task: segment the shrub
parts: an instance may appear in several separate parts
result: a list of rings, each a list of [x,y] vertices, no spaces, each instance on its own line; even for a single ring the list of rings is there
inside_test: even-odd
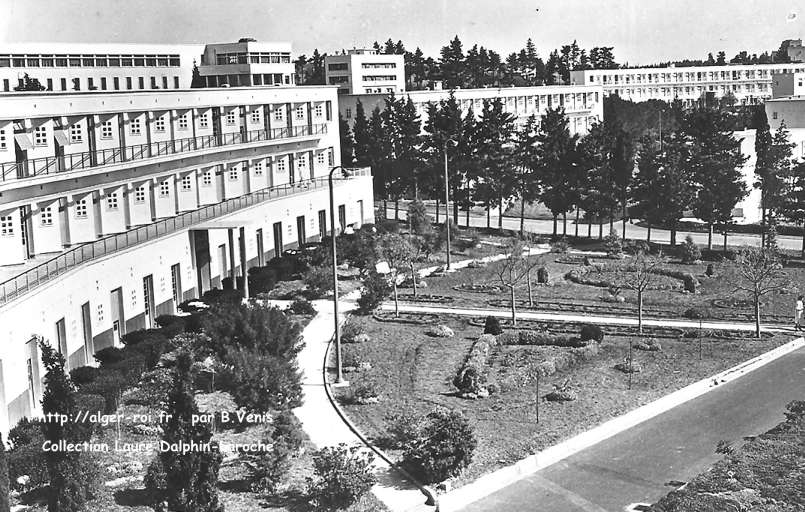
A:
[[[356,502],[371,489],[376,482],[376,478],[371,469],[374,459],[374,455],[361,449],[341,444],[335,447],[327,447],[318,451],[313,454],[314,478],[308,480],[309,493],[318,507],[346,508]]]
[[[23,418],[9,431],[8,439],[12,446],[7,454],[9,477],[11,488],[16,491],[23,492],[41,487],[47,484],[48,480],[47,467],[42,446],[44,439],[40,422]],[[20,478],[27,476],[21,480],[25,483],[20,483]]]
[[[116,363],[122,361],[125,357],[123,352],[121,348],[115,347],[107,347],[98,351],[94,355],[95,360],[101,365],[110,364]]]
[[[296,407],[301,404],[301,387],[299,373],[293,360],[288,360],[265,353],[261,349],[229,348],[223,358],[227,368],[221,372],[220,386],[231,394],[234,401],[239,407],[252,411],[260,412],[273,409],[284,409]]]
[[[477,446],[477,439],[467,419],[462,413],[439,407],[426,416],[417,432],[417,436],[406,443],[403,453],[403,465],[414,475],[426,483],[434,483],[443,481],[456,475],[470,463],[474,451]]]
[[[618,235],[613,229],[604,239],[603,246],[608,256],[613,257],[620,257],[623,253],[623,249],[622,240]]]
[[[490,334],[496,336],[500,335],[503,332],[498,318],[494,316],[487,316],[485,321],[484,330],[484,334]]]
[[[416,199],[410,203],[408,209],[408,219],[413,233],[419,235],[426,234],[432,230],[432,226],[429,218],[427,215],[425,206],[423,202],[417,199]]]
[[[303,280],[308,289],[309,298],[320,298],[333,289],[333,285],[332,266],[320,266],[318,267],[312,267],[307,270],[303,276]]]
[[[137,386],[138,387],[125,395],[125,402],[129,404],[135,404],[147,406],[155,406],[163,404],[167,401],[167,394],[170,388],[172,381],[171,373],[169,368],[160,367],[143,374]]]
[[[368,337],[366,334],[366,327],[363,322],[358,319],[353,317],[348,320],[343,326],[341,330],[341,340],[345,343],[356,343]]]
[[[266,293],[272,290],[278,281],[276,269],[266,266],[264,267],[253,267],[249,269],[248,274],[250,293],[255,294]]]
[[[157,510],[164,510],[161,505],[165,500],[165,494],[167,486],[166,475],[164,467],[160,456],[155,456],[148,466],[143,482],[148,495],[148,502]]]
[[[602,342],[604,337],[603,331],[599,326],[590,324],[585,324],[581,326],[579,336],[581,341],[588,341],[593,340],[597,342]]]
[[[92,382],[96,379],[100,371],[98,368],[90,366],[81,366],[70,371],[70,377],[72,382],[77,386]]]
[[[440,324],[435,326],[431,327],[426,330],[426,333],[431,336],[445,338],[452,337],[456,334],[451,328],[445,325]]]
[[[391,287],[386,277],[376,272],[370,272],[364,281],[364,289],[360,297],[357,301],[360,313],[369,314],[382,303],[391,291]]]
[[[288,411],[282,411],[273,418],[272,425],[272,438],[274,441],[281,440],[293,451],[298,451],[302,446],[306,437],[300,422],[292,412]]]
[[[702,259],[701,251],[698,246],[693,240],[691,235],[687,235],[683,243],[680,247],[680,256],[683,264],[692,264]]]
[[[226,289],[222,290],[217,288],[213,288],[203,294],[201,300],[206,303],[211,304],[215,303],[234,304],[238,304],[242,302],[242,294],[240,290]]]
[[[549,281],[549,275],[548,271],[546,267],[540,267],[537,271],[537,282],[541,284],[547,284]]]
[[[167,338],[171,338],[185,330],[185,322],[186,317],[167,314],[156,317],[156,323],[160,326],[162,334]]]
[[[635,343],[634,348],[638,350],[645,351],[657,352],[662,350],[661,344],[657,340],[653,338],[646,338]]]
[[[567,253],[570,247],[569,242],[564,237],[557,240],[551,244],[551,253],[558,253],[563,254]]]
[[[390,448],[395,449],[401,449],[411,440],[419,436],[419,429],[423,418],[418,415],[410,406],[405,406],[401,408],[389,413],[385,417],[386,425],[386,429],[388,436],[386,440]]]
[[[351,402],[355,404],[365,404],[377,398],[379,394],[378,392],[377,385],[373,380],[368,380],[364,378],[353,387],[352,391]]]
[[[299,315],[316,315],[316,310],[312,304],[306,299],[302,298],[297,298],[292,302],[288,308],[291,313]]]
[[[122,393],[126,386],[130,385],[130,382],[125,374],[111,369],[104,369],[93,382],[81,386],[80,390],[82,393],[99,395],[103,397],[105,401],[105,405],[104,412],[108,414],[112,413],[117,409]]]
[[[625,253],[632,255],[636,255],[641,253],[645,254],[649,254],[651,251],[651,247],[649,243],[645,241],[641,240],[626,240],[623,245],[623,249]]]
[[[695,308],[690,308],[684,311],[683,316],[689,319],[704,319],[710,317],[710,311],[704,308],[693,307]]]
[[[10,512],[10,484],[8,476],[8,462],[7,460],[5,444],[2,438],[2,434],[0,434],[0,512]]]

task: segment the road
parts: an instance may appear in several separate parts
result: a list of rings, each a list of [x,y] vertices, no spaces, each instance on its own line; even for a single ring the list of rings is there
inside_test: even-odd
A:
[[[731,441],[736,447],[742,444],[744,437],[762,433],[782,421],[785,405],[793,399],[805,399],[805,349],[799,349],[723,386],[593,446],[509,486],[463,509],[467,512],[505,511],[510,512],[613,512],[626,510],[630,504],[654,502],[674,488],[670,481],[687,481],[720,458],[714,451],[719,440]]]
[[[551,234],[553,230],[553,220],[525,219],[525,229],[530,232],[541,234]],[[760,245],[760,236],[749,234],[729,234],[727,243],[731,246],[752,245]],[[802,246],[802,237],[777,235],[778,247],[791,250],[800,250]],[[627,223],[626,235],[627,239],[646,240],[647,234],[647,228]],[[695,242],[703,247],[707,245],[707,234],[677,231],[677,243],[681,243],[689,233]],[[482,209],[474,209],[470,216],[470,225],[476,227],[486,227],[486,216]],[[653,228],[651,232],[651,241],[661,243],[670,243],[670,231],[661,229]],[[503,228],[519,231],[520,219],[515,217],[503,217]],[[714,233],[713,240],[714,249],[721,249],[723,242],[723,238],[719,233]],[[567,232],[570,237],[575,234],[575,228],[572,219],[568,218]],[[580,222],[579,229],[579,236],[586,236],[588,229],[588,225]],[[394,212],[393,203],[389,202],[387,218],[394,218]],[[459,226],[465,226],[466,212],[461,212],[459,219]],[[399,215],[401,220],[406,218],[405,206],[401,203]],[[497,229],[498,221],[497,215],[493,215],[491,221],[492,227]],[[435,216],[435,207],[427,204],[427,211],[431,216]],[[598,235],[598,224],[593,224],[592,229],[592,234],[596,239]],[[620,221],[614,224],[616,232],[620,235],[622,227]],[[605,224],[603,228],[604,236],[609,232],[609,225]],[[558,231],[562,233],[562,222],[559,218]],[[443,220],[444,209],[442,205],[440,220]]]

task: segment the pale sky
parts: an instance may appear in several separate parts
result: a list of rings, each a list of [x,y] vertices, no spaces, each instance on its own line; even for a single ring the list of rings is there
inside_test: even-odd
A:
[[[544,60],[552,49],[577,39],[581,47],[614,46],[616,60],[634,65],[684,58],[704,58],[709,51],[725,50],[729,59],[742,49],[758,53],[777,48],[782,40],[805,36],[805,2],[797,0],[383,0],[0,0],[0,48],[3,42],[87,42],[194,43],[234,41],[243,36],[265,41],[292,41],[294,54],[310,54],[315,47],[332,53],[343,48],[367,46],[376,40],[402,39],[408,50],[420,46],[426,54],[437,58],[439,49],[457,33],[467,49],[475,42],[505,55],[522,47],[531,36]]]

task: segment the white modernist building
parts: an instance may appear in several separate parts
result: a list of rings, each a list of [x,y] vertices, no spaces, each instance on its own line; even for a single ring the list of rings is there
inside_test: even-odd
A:
[[[731,94],[742,104],[756,104],[772,97],[772,78],[774,74],[782,74],[805,71],[805,63],[782,63],[778,64],[752,65],[735,64],[720,66],[637,68],[600,70],[583,70],[571,72],[571,84],[598,85],[602,87],[605,95],[616,95],[623,99],[637,102],[655,99],[670,102],[678,99],[689,106],[704,97],[719,98]]]
[[[21,418],[39,415],[43,372],[34,336],[44,336],[65,355],[69,368],[92,363],[95,351],[118,344],[125,332],[152,326],[157,315],[174,311],[177,304],[220,285],[223,278],[244,275],[246,269],[307,241],[320,240],[331,227],[327,175],[340,161],[336,87],[284,86],[144,91],[0,94],[0,375],[0,431],[5,432]],[[350,177],[335,181],[336,230],[373,221],[371,177],[367,170],[355,170]]]
[[[171,89],[189,88],[191,83],[193,63],[198,60],[204,45],[105,44],[77,43],[0,43],[0,92],[10,92],[20,85],[26,74],[36,79],[49,91],[65,91]]]
[[[398,94],[405,91],[405,78],[404,59],[403,55],[381,54],[372,49],[352,49],[343,54],[329,55],[325,56],[325,82],[330,85],[338,85],[340,94]]]
[[[199,68],[199,72],[207,87],[227,87],[272,85],[291,85],[295,83],[295,69],[291,57],[291,44],[283,42],[260,42],[250,39],[242,39],[236,43],[218,43],[206,45]]]
[[[471,108],[477,117],[482,113],[484,101],[498,98],[502,101],[505,111],[516,117],[516,124],[521,125],[532,115],[536,116],[538,122],[547,109],[560,107],[564,109],[569,121],[570,133],[585,135],[595,123],[603,120],[603,92],[600,85],[580,86],[546,86],[524,87],[468,89],[457,89],[452,91],[461,108],[465,115]],[[339,107],[341,115],[352,126],[354,122],[357,102],[360,101],[368,118],[375,108],[384,109],[388,94],[350,94],[339,96]],[[403,91],[398,97],[410,98],[415,105],[423,126],[427,119],[428,104],[447,99],[452,92],[448,90]]]

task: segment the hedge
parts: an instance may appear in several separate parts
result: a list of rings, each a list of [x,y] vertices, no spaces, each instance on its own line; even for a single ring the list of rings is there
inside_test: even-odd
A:
[[[479,339],[474,342],[470,349],[467,357],[454,378],[453,383],[462,395],[471,396],[486,392],[487,370],[487,359],[491,348],[497,345],[497,339],[492,334],[483,334]]]
[[[498,337],[498,343],[502,345],[520,345],[543,346],[570,347],[583,347],[587,345],[577,337],[564,335],[557,335],[544,332],[529,330],[521,330],[514,332],[505,332]]]

